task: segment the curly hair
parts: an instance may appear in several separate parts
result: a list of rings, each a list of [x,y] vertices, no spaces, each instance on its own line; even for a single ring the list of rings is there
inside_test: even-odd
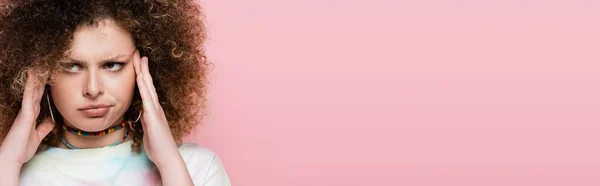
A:
[[[73,41],[73,37],[78,27],[98,25],[103,19],[112,19],[123,29],[130,32],[141,55],[148,56],[150,73],[153,79],[159,101],[169,122],[169,126],[177,144],[181,144],[183,137],[191,132],[202,120],[206,106],[206,90],[208,86],[208,76],[210,63],[205,59],[204,42],[206,38],[206,31],[201,7],[193,0],[65,0],[7,0],[0,3],[0,144],[7,135],[20,109],[28,68],[42,69],[37,76],[50,78],[50,85],[61,67],[60,61],[65,59]],[[133,101],[125,115],[126,119],[136,118],[141,108],[141,99],[136,85]],[[58,124],[55,128],[43,141],[38,151],[43,150],[58,143],[61,133]],[[141,125],[135,125],[133,149],[139,153],[143,134]],[[38,123],[50,116],[48,105],[44,96],[41,102],[41,110],[37,119]],[[56,107],[50,107],[57,114]]]

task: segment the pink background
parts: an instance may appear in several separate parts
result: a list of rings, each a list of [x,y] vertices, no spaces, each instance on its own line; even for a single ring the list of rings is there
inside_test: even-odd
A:
[[[194,137],[201,143],[219,153],[234,186],[410,185],[415,186],[559,186],[595,186],[600,185],[600,74],[600,4],[594,0],[414,0],[410,1],[388,0],[203,0],[211,33],[208,48],[209,58],[215,65],[210,93],[211,110],[205,124]]]

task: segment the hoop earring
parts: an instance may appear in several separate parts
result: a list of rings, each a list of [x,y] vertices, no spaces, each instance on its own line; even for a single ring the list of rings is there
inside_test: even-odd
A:
[[[132,122],[135,123],[139,121],[141,117],[143,110],[141,109],[137,118],[135,121]]]
[[[49,96],[49,93],[46,93],[47,100],[50,113],[51,117],[53,122],[56,123],[54,118],[53,113],[52,111],[50,102],[49,98],[48,94]]]
[[[134,126],[134,124],[140,120],[142,112],[144,111],[141,109],[137,119],[136,120],[132,122],[133,121],[129,121],[129,126],[132,131],[135,131]]]

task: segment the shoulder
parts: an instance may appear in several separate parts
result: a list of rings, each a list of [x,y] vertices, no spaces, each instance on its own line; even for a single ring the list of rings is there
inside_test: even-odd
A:
[[[186,142],[181,144],[178,148],[179,148],[180,153],[184,159],[184,160],[189,159],[210,159],[218,155],[213,151],[196,143],[192,142]]]
[[[50,163],[57,162],[56,160],[42,152],[35,155],[31,160],[24,164],[20,171],[20,175],[19,177],[21,185],[34,185],[41,184],[45,181],[49,181],[49,178],[53,176],[54,171],[51,168]],[[39,174],[41,173],[48,173],[46,174]]]
[[[196,143],[190,142],[185,142],[179,146],[179,150],[182,157],[194,182],[195,185],[230,185],[229,180],[224,168],[223,164],[217,154],[213,151]]]
[[[54,156],[49,153],[48,150],[44,150],[36,153],[32,158],[32,159],[25,163],[21,169],[21,173],[24,174],[29,174],[37,172],[41,172],[50,170],[57,163],[62,161],[55,156]]]
[[[185,142],[179,146],[179,150],[182,157],[186,164],[187,165],[191,165],[203,167],[210,167],[211,165],[218,157],[216,153],[210,149],[202,146],[196,143],[190,142]]]

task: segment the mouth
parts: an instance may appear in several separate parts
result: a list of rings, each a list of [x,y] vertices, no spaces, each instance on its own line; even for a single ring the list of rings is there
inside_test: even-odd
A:
[[[92,108],[79,110],[82,111],[86,116],[91,117],[101,117],[103,116],[109,111],[110,107],[108,106],[102,106],[104,107],[100,107]]]

